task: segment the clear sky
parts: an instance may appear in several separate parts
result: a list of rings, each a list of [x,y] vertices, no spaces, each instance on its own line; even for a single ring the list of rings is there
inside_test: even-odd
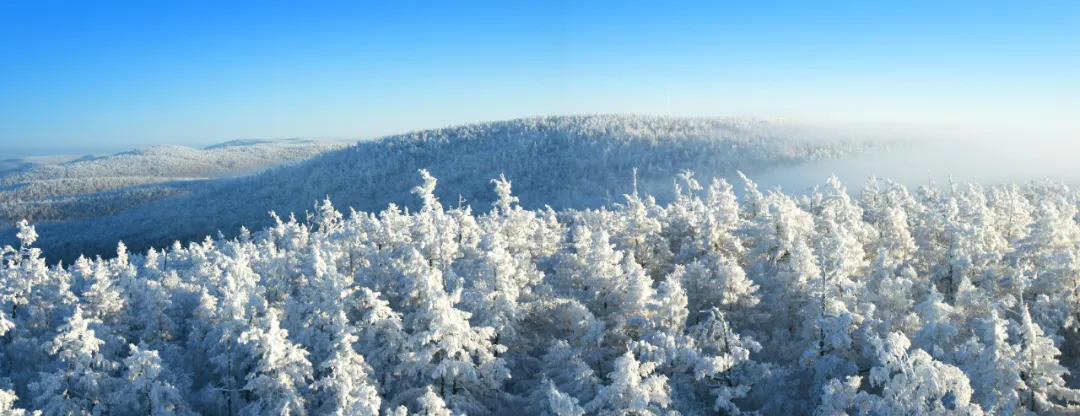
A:
[[[0,156],[43,150],[120,149],[161,143],[200,145],[236,139],[293,137],[360,138],[468,122],[550,114],[624,112],[688,115],[785,117],[833,122],[996,123],[1023,127],[1071,125],[1080,115],[1080,1],[905,1],[799,2],[743,1],[600,2],[569,0],[512,2],[326,1],[98,1],[0,0]]]

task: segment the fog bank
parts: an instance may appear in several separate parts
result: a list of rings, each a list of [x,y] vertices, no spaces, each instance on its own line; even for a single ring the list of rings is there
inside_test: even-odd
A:
[[[976,182],[985,185],[1008,183],[1024,183],[1049,179],[1073,184],[1080,183],[1080,136],[1071,131],[1033,129],[1026,131],[983,128],[940,127],[854,126],[825,126],[815,131],[823,137],[884,140],[894,145],[886,150],[775,170],[752,177],[762,189],[782,188],[787,191],[801,193],[814,186],[823,184],[829,176],[835,174],[853,192],[859,190],[871,175],[891,179],[911,187],[927,184],[933,179],[940,186],[947,186],[950,177],[959,183]]]

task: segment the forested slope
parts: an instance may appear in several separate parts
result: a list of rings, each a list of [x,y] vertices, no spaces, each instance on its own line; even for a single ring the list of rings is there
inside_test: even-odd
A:
[[[169,197],[184,195],[210,178],[252,174],[281,164],[303,160],[324,152],[345,147],[347,143],[296,139],[235,141],[212,146],[202,150],[179,146],[156,146],[108,156],[30,158],[8,161],[0,165],[0,227],[24,219],[40,223],[92,218],[114,214]]]
[[[343,147],[344,143],[309,140],[285,139],[286,140],[233,141],[201,149],[170,145],[158,145],[113,155],[74,160],[66,163],[42,165],[0,177],[0,185],[9,185],[47,180],[125,177],[144,177],[165,178],[188,177],[213,177],[221,175],[229,175],[249,169],[265,168],[285,161],[302,159],[331,149]],[[80,189],[71,189],[62,194],[83,193]]]
[[[215,180],[187,195],[139,207],[114,216],[40,226],[42,237],[40,243],[51,256],[73,260],[78,253],[108,253],[119,239],[136,248],[161,247],[177,240],[199,239],[219,231],[232,235],[243,225],[257,228],[271,223],[267,211],[303,213],[328,195],[341,206],[376,212],[391,203],[416,208],[408,195],[417,169],[427,169],[448,185],[437,195],[449,204],[465,203],[485,208],[491,202],[488,180],[503,173],[517,182],[522,205],[528,208],[595,208],[618,200],[618,196],[629,191],[635,168],[641,189],[654,190],[660,201],[670,198],[671,179],[679,172],[687,169],[709,175],[731,175],[736,169],[753,172],[867,151],[876,145],[871,141],[808,139],[812,135],[791,125],[755,120],[656,117],[627,115],[545,117],[476,124],[390,136],[317,156],[309,161],[234,180]]]

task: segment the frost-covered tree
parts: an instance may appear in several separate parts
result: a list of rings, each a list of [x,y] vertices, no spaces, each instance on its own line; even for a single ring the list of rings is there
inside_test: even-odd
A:
[[[1034,209],[1031,204],[1023,195],[1019,188],[1014,185],[1006,185],[992,188],[989,198],[989,202],[994,212],[995,225],[999,232],[1004,238],[1007,244],[1013,245],[1027,236],[1028,228],[1032,221],[1032,213]]]
[[[584,302],[598,315],[605,316],[614,312],[616,305],[620,303],[623,293],[616,288],[623,276],[625,266],[630,266],[624,261],[625,253],[614,248],[606,231],[594,233],[585,224],[573,227],[572,240],[573,253],[564,253],[555,268],[559,282],[559,289],[569,292]]]
[[[404,382],[395,377],[395,370],[401,361],[407,338],[402,320],[401,314],[392,309],[387,301],[381,298],[379,293],[366,288],[361,288],[357,293],[359,309],[358,316],[355,321],[360,329],[358,335],[358,344],[367,364],[372,366],[374,371],[372,377],[383,388],[383,392],[389,391],[399,383]]]
[[[887,339],[876,337],[872,340],[879,362],[871,371],[869,379],[871,385],[881,387],[881,396],[863,399],[870,413],[895,414],[943,414],[974,415],[983,413],[983,409],[971,400],[973,391],[965,374],[958,368],[937,361],[924,351],[917,349],[911,349],[911,343],[901,333],[890,333]],[[865,398],[870,395],[859,393]]]
[[[585,410],[600,415],[661,415],[671,403],[669,387],[665,376],[653,374],[655,364],[647,362],[643,363],[638,361],[632,353],[628,352],[615,360],[614,369],[609,375],[610,383],[600,389],[596,397],[585,406]]]
[[[737,258],[743,250],[742,244],[736,232],[744,225],[738,213],[740,208],[732,187],[724,178],[718,179],[714,178],[707,190],[707,198],[705,202],[707,219],[705,224],[708,246],[711,251],[720,252],[728,256]]]
[[[658,287],[654,295],[655,299],[649,306],[653,309],[650,313],[653,322],[651,326],[657,330],[673,333],[681,333],[685,327],[689,313],[687,295],[677,274],[673,274],[665,278]]]
[[[561,392],[548,380],[544,380],[543,385],[548,403],[548,408],[543,411],[540,415],[549,416],[584,416],[586,411],[579,405],[577,399],[567,394]]]
[[[531,264],[521,262],[510,253],[500,233],[492,233],[487,236],[480,245],[481,252],[480,259],[473,270],[461,270],[471,277],[473,289],[469,292],[476,298],[467,300],[475,306],[473,320],[482,326],[491,327],[495,332],[495,343],[499,345],[515,345],[520,342],[518,326],[523,317],[522,304],[531,296],[532,288],[541,282],[543,276]]]
[[[272,312],[254,327],[242,333],[238,341],[243,344],[250,344],[257,359],[256,364],[248,376],[244,389],[255,394],[255,399],[241,410],[241,414],[259,415],[266,414],[299,415],[306,414],[305,392],[312,377],[312,369],[307,357],[308,353],[289,339],[285,330],[281,328],[277,316]]]
[[[588,403],[595,397],[602,383],[595,371],[585,360],[582,353],[583,348],[571,346],[566,340],[560,340],[553,343],[542,357],[543,366],[542,371],[545,377],[563,394],[567,394],[576,399],[581,403]]]
[[[342,214],[336,210],[327,196],[321,203],[316,204],[314,213],[312,215],[311,221],[319,232],[328,234],[339,231],[341,228]]]
[[[163,362],[157,351],[141,349],[134,345],[130,345],[130,352],[128,357],[124,359],[124,387],[113,394],[112,401],[117,404],[113,407],[113,412],[129,414],[173,415],[195,415],[184,398],[182,391],[170,382],[163,366]]]
[[[422,207],[412,219],[410,229],[412,235],[411,239],[430,264],[444,271],[457,255],[460,244],[454,236],[459,233],[455,229],[457,224],[444,210],[442,205],[434,194],[437,180],[425,170],[421,170],[422,184],[414,188],[412,192],[422,201]]]
[[[217,281],[203,287],[193,314],[196,328],[188,339],[188,353],[196,364],[195,381],[203,390],[201,397],[204,407],[214,408],[227,414],[236,414],[243,406],[242,387],[254,354],[240,343],[239,339],[248,327],[254,323],[257,316],[265,307],[265,298],[257,296],[259,277],[251,271],[250,260],[244,254],[238,258],[220,260],[224,265],[225,271],[205,263],[197,269],[200,273],[197,278]]]
[[[613,291],[608,297],[611,310],[605,317],[610,336],[606,341],[619,345],[640,338],[648,329],[652,311],[656,309],[654,305],[656,292],[653,286],[653,281],[636,261],[632,253],[623,257],[620,272],[610,284],[609,288]]]
[[[1080,224],[1076,222],[1077,208],[1073,203],[1055,203],[1055,199],[1048,198],[1039,202],[1035,209],[1034,222],[1030,225],[1028,234],[1017,245],[1013,254],[1017,263],[1029,264],[1037,273],[1034,279],[1028,282],[1028,287],[1013,288],[1014,294],[1018,295],[1022,293],[1026,299],[1033,300],[1042,295],[1057,299],[1073,301],[1069,306],[1072,313],[1076,313],[1080,304],[1075,297],[1068,299],[1080,282]],[[1054,333],[1058,328],[1050,328]]]
[[[332,346],[333,351],[328,359],[319,365],[319,369],[324,375],[311,386],[312,390],[319,392],[316,401],[320,414],[368,416],[378,416],[382,400],[369,376],[371,369],[365,361],[363,356],[357,353],[353,346],[358,338],[352,334],[352,328],[341,328]]]
[[[93,321],[85,317],[81,307],[76,307],[75,312],[60,329],[59,334],[45,346],[48,352],[57,357],[58,365],[53,371],[43,375],[39,380],[31,384],[30,388],[35,394],[35,404],[47,414],[98,414],[108,412],[108,400],[116,385],[113,374],[118,365],[101,354],[100,349],[104,342],[98,338],[90,325]]]
[[[878,236],[870,250],[870,254],[875,255],[876,261],[889,268],[898,268],[914,261],[917,250],[914,238],[911,233],[908,222],[908,214],[902,208],[890,206],[882,210],[877,225]]]
[[[416,415],[431,416],[450,416],[454,414],[451,410],[447,408],[447,405],[443,398],[436,394],[434,387],[428,386],[424,391],[423,395],[416,398],[416,404],[418,408]]]
[[[916,306],[915,310],[919,315],[922,323],[920,329],[916,331],[913,342],[916,346],[925,350],[938,359],[952,360],[948,355],[955,351],[960,342],[958,338],[960,331],[955,322],[957,318],[955,308],[944,301],[944,295],[931,286],[931,292],[924,302]]]
[[[455,307],[460,300],[460,291],[450,294],[445,291],[440,273],[423,262],[419,253],[414,250],[411,254],[407,254],[400,267],[410,282],[405,303],[413,312],[407,316],[404,323],[409,333],[397,372],[412,379],[417,383],[437,383],[439,396],[445,399],[455,409],[474,414],[491,411],[479,398],[498,389],[509,374],[498,354],[505,348],[493,343],[495,332],[491,327],[474,327],[469,323],[470,314]]]
[[[1061,354],[1052,340],[1044,335],[1042,328],[1033,321],[1026,305],[1023,309],[1018,330],[1021,341],[1018,356],[1021,379],[1026,386],[1027,394],[1022,403],[1032,412],[1047,412],[1059,407],[1058,401],[1065,403],[1080,403],[1080,391],[1068,388],[1064,378],[1069,372],[1056,358]]]
[[[752,382],[745,374],[736,374],[735,370],[747,370],[752,371],[753,363],[750,358],[751,353],[761,352],[761,345],[751,338],[742,336],[736,333],[721,311],[717,307],[708,312],[708,318],[700,324],[690,328],[689,333],[693,338],[700,352],[694,365],[695,378],[699,380],[709,380],[709,394],[714,397],[711,409],[736,414],[742,411],[734,401],[746,397],[750,390]]]
[[[766,210],[766,206],[763,195],[758,189],[757,185],[741,172],[737,172],[738,176],[744,181],[744,201],[740,206],[740,216],[746,220],[754,220]]]
[[[973,388],[973,400],[981,406],[984,410],[993,414],[1016,414],[1022,410],[1022,394],[1027,388],[1022,379],[1019,356],[1019,347],[1009,342],[1007,325],[1008,321],[1001,317],[995,308],[978,337],[969,340],[961,349],[967,355],[962,361],[969,362],[964,367]]]
[[[791,254],[798,242],[815,235],[814,216],[800,208],[792,198],[784,194],[774,192],[769,194],[768,204],[761,213],[748,223],[743,231],[745,244],[750,247],[743,256],[743,264],[747,265],[748,273],[756,280],[763,280],[772,274]]]
[[[818,265],[819,257],[807,244],[804,239],[797,239],[787,258],[778,266],[775,274],[763,277],[760,288],[761,304],[772,306],[766,311],[770,318],[761,322],[762,328],[761,332],[769,335],[776,349],[767,353],[783,357],[791,357],[802,353],[808,347],[800,343],[817,339],[808,316],[815,316],[820,312],[822,303],[818,289],[822,275]]]
[[[661,233],[666,229],[658,215],[654,198],[647,196],[643,196],[638,193],[635,181],[635,188],[633,193],[625,196],[626,202],[618,211],[620,222],[612,236],[612,240],[620,247],[634,254],[636,260],[653,276],[664,273],[674,255],[671,251],[671,245],[668,238]]]

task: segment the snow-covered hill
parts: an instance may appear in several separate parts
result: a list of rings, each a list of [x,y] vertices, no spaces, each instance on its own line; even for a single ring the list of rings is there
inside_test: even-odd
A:
[[[48,158],[27,158],[24,164],[38,163],[0,176],[0,187],[48,180],[129,177],[160,178],[210,177],[231,175],[258,169],[263,169],[288,161],[305,159],[323,152],[344,147],[347,143],[294,139],[234,141],[199,149],[170,145],[158,145],[103,157],[82,158],[74,157],[61,163],[40,163],[37,159],[47,160]],[[62,190],[67,194],[85,193],[79,188]],[[18,161],[10,161],[14,165]]]
[[[493,199],[489,181],[503,173],[512,180],[523,207],[583,208],[603,206],[632,191],[635,168],[639,189],[650,191],[662,201],[670,197],[672,180],[681,171],[692,170],[703,176],[730,176],[736,169],[753,174],[777,168],[867,151],[875,147],[870,141],[830,139],[790,124],[762,120],[658,117],[630,115],[598,115],[530,118],[460,126],[391,136],[322,154],[306,162],[272,169],[262,174],[202,183],[187,195],[144,205],[113,216],[39,226],[42,245],[50,255],[70,259],[78,253],[110,253],[120,239],[136,250],[204,237],[219,230],[231,236],[243,225],[254,228],[269,225],[268,211],[302,213],[328,195],[340,206],[369,211],[381,210],[390,204],[416,207],[410,193],[420,169],[427,169],[445,185],[436,194],[449,205],[457,206],[459,202],[485,208]],[[138,154],[185,154],[170,147],[158,147]],[[229,149],[252,147],[249,141],[224,146]],[[162,177],[175,172],[162,168]]]
[[[227,142],[200,150],[181,146],[162,145],[106,156],[64,156],[15,159],[0,163],[0,224],[26,219],[39,223],[97,217],[116,213],[163,198],[187,194],[196,184],[211,178],[252,174],[280,164],[306,159],[324,152],[345,147],[348,143],[292,139],[280,140],[259,140]]]

